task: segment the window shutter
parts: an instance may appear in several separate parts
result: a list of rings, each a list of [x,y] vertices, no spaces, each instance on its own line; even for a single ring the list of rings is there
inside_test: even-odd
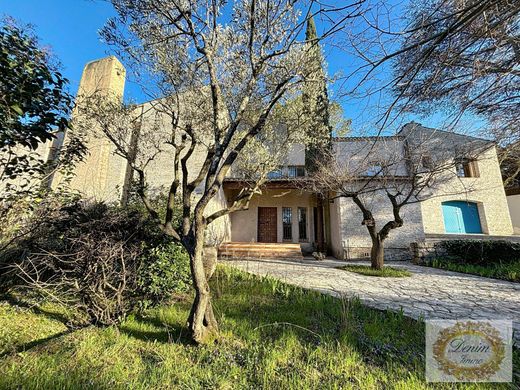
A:
[[[477,160],[472,160],[470,164],[472,173],[471,177],[480,177],[480,174],[478,166]]]

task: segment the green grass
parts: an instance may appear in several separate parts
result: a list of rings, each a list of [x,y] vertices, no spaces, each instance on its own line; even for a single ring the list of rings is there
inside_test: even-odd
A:
[[[481,276],[511,281],[520,283],[520,261],[513,262],[509,263],[495,264],[481,265],[463,264],[455,262],[449,259],[441,259],[435,259],[431,261],[426,265],[431,267]]]
[[[367,276],[384,277],[408,277],[413,274],[408,271],[403,269],[399,269],[387,266],[385,266],[380,270],[373,269],[369,266],[365,265],[347,265],[336,268],[347,271],[356,273]]]
[[[189,311],[190,297],[127,319],[120,327],[100,328],[91,327],[69,332],[63,323],[68,317],[52,306],[44,304],[34,308],[24,307],[24,302],[0,302],[0,388],[51,389],[296,389],[421,389],[430,387],[424,382],[424,324],[405,317],[400,313],[383,312],[367,308],[355,300],[344,300],[286,285],[273,279],[255,277],[235,270],[220,268],[211,284],[215,297],[215,308],[221,327],[221,335],[216,343],[199,347],[190,344],[186,338],[185,322]],[[496,385],[445,385],[431,388],[485,388],[494,389],[511,387]]]

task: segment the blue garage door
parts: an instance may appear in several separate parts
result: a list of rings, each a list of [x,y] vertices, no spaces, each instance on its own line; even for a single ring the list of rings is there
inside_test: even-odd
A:
[[[442,206],[445,228],[446,233],[457,233],[461,234],[474,233],[482,233],[477,204],[463,201],[451,201],[449,202],[443,202]]]

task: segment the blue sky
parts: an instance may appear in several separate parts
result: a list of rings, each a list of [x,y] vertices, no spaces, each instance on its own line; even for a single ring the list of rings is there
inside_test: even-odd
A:
[[[0,0],[0,14],[11,16],[19,21],[34,25],[36,35],[40,38],[40,43],[44,46],[50,46],[52,51],[62,64],[62,73],[69,79],[71,92],[76,92],[84,65],[89,61],[103,57],[110,54],[110,48],[101,42],[98,35],[98,31],[104,24],[107,19],[115,14],[111,4],[105,1],[83,0]],[[138,98],[140,94],[138,90],[130,84],[127,84],[126,96]]]
[[[110,48],[99,39],[98,31],[109,17],[114,16],[115,12],[109,2],[102,0],[0,0],[0,15],[13,17],[21,22],[32,24],[42,45],[51,47],[54,54],[61,61],[63,74],[69,79],[71,93],[76,92],[84,65],[90,61],[111,54]],[[353,119],[354,130],[374,126],[370,123],[374,116],[372,110],[368,108],[373,101],[365,100],[342,102],[346,117]],[[335,73],[343,69],[348,73],[348,68],[352,67],[353,61],[346,52],[327,52],[327,57],[330,73]],[[145,100],[138,87],[130,81],[126,82],[125,99],[139,102]],[[424,120],[417,120],[428,126],[441,126],[443,115],[438,114]],[[389,132],[395,131],[406,121],[418,118],[408,115],[389,128]],[[317,20],[318,33],[320,33],[320,21]],[[393,0],[389,3],[400,2]]]

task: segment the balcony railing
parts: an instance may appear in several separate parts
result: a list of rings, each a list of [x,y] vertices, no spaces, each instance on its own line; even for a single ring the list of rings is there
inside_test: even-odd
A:
[[[276,170],[269,172],[267,176],[269,180],[283,179],[292,178],[305,177],[306,175],[305,166],[284,166]]]

